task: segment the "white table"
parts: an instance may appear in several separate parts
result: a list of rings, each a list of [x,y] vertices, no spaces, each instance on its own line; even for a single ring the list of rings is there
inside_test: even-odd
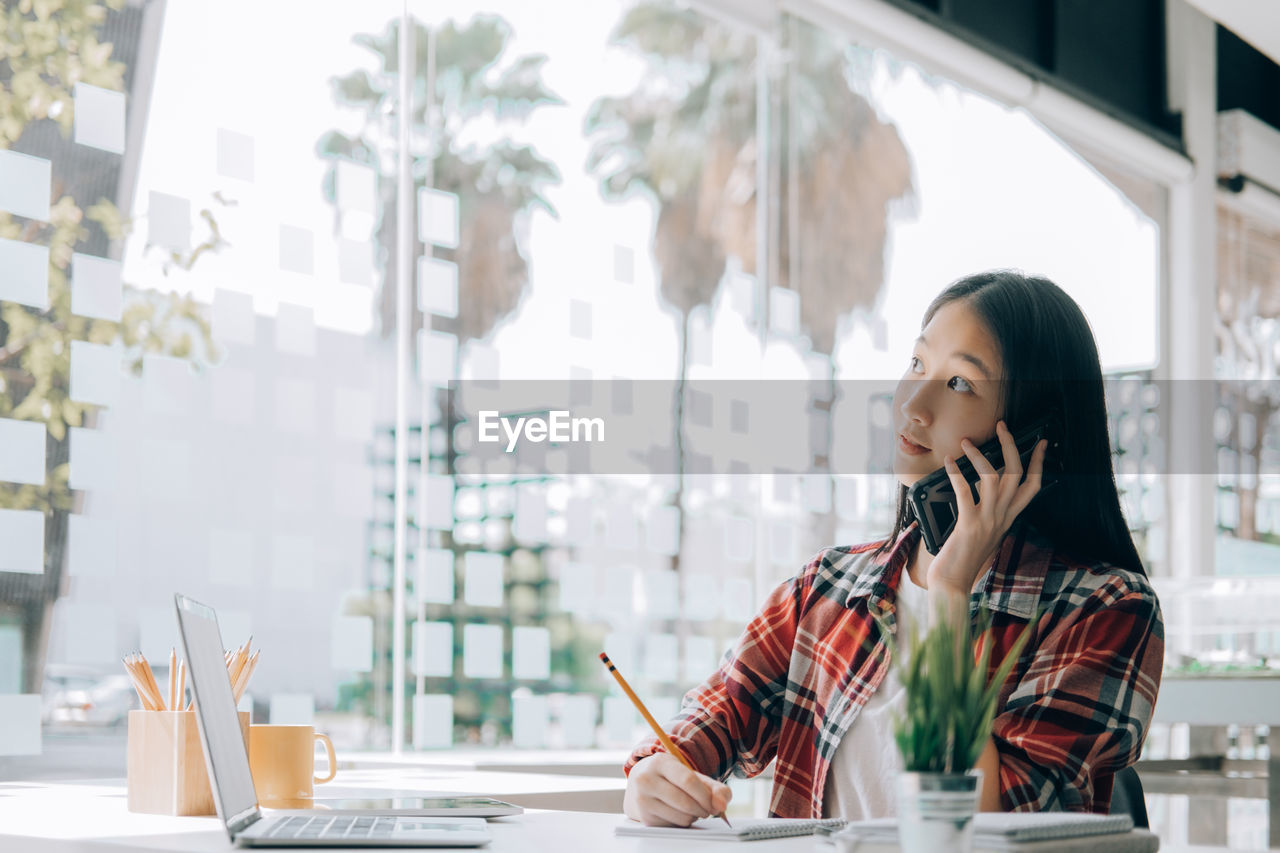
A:
[[[0,783],[0,851],[19,853],[120,853],[124,851],[174,851],[178,853],[228,852],[234,849],[217,818],[208,817],[172,817],[128,813],[123,779],[77,782],[33,783],[14,782]],[[497,853],[715,853],[722,847],[708,842],[615,837],[612,830],[624,819],[618,814],[571,811],[531,811],[522,815],[490,821],[493,841],[485,850]],[[751,842],[749,853],[814,853],[820,849],[810,836],[772,841]],[[483,783],[507,774],[474,773],[451,778],[466,783]],[[1226,848],[1192,847],[1167,847],[1161,853],[1220,853]],[[539,785],[548,790],[567,777],[540,777]],[[529,780],[539,778],[537,774],[514,774]],[[373,789],[361,783],[350,787],[366,791]],[[361,848],[321,848],[327,850]]]
[[[1153,723],[1185,723],[1196,726],[1225,727],[1232,724],[1244,726],[1269,725],[1275,731],[1280,728],[1280,677],[1272,673],[1245,673],[1232,674],[1168,674],[1162,679],[1158,700],[1154,709]],[[1280,750],[1273,745],[1266,766],[1266,794],[1270,816],[1269,843],[1274,847],[1280,847]],[[1155,764],[1163,768],[1176,768],[1178,761],[1162,761]],[[1144,772],[1144,765],[1140,762],[1137,767],[1140,774]],[[1194,769],[1194,756],[1192,764],[1183,769]],[[1194,784],[1194,775],[1188,781]]]
[[[387,752],[359,752],[344,750],[339,756],[339,768],[365,769],[369,768],[430,767],[499,772],[513,772],[579,776],[599,776],[617,779],[624,777],[622,768],[631,751],[627,749],[557,750],[531,750],[455,747],[447,750],[406,752],[396,756]]]
[[[175,817],[133,814],[127,811],[123,780],[45,783],[24,787],[22,783],[0,783],[0,849],[6,853],[105,853],[124,850],[228,853],[233,848],[219,820],[211,817]],[[612,831],[623,819],[620,814],[574,811],[533,811],[517,816],[489,821],[494,841],[484,850],[500,853],[547,853],[626,851],[630,853],[679,853],[686,850],[708,853],[706,841],[674,844],[668,839],[615,838]],[[813,853],[814,843],[808,836],[775,842],[756,842],[751,849],[757,853]],[[472,774],[469,781],[485,781],[486,774]],[[534,774],[513,774],[532,779]],[[323,848],[328,850],[361,848]]]
[[[620,771],[611,777],[525,772],[500,772],[452,767],[409,765],[399,767],[348,769],[340,768],[334,783],[316,786],[316,797],[334,798],[442,796],[450,794],[473,794],[494,797],[528,808],[617,813],[621,811],[626,781]]]
[[[565,853],[569,851],[651,853],[708,853],[708,842],[673,843],[668,839],[615,838],[612,830],[623,819],[618,815],[579,812],[531,811],[519,816],[490,820],[493,842],[480,850],[495,853]],[[70,839],[50,839],[0,834],[0,849],[34,853],[108,853],[125,850],[148,851],[217,851],[223,853],[234,849],[215,818],[149,818],[132,821],[133,827],[118,829],[113,825],[114,834]],[[815,843],[808,836],[777,841],[752,843],[751,850],[757,853],[814,853]],[[363,848],[322,848],[326,850],[359,850]]]

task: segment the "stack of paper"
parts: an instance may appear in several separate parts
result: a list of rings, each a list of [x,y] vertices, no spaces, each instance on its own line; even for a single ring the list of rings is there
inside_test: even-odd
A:
[[[1131,816],[1049,812],[1045,813],[978,813],[974,819],[973,850],[993,853],[1049,851],[1056,853],[1153,853],[1159,849],[1159,837],[1147,830],[1133,828]],[[831,837],[842,845],[855,839],[861,842],[856,848],[859,853],[878,853],[897,850],[898,837],[896,818],[850,822]]]

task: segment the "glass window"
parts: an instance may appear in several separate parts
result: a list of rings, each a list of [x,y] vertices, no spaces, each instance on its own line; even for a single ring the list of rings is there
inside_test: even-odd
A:
[[[527,3],[409,4],[415,59],[408,177],[398,174],[400,3],[371,2],[306,21],[272,5],[166,6],[161,28],[146,27],[155,5],[104,7],[86,1],[52,25],[104,44],[78,85],[20,68],[15,54],[0,67],[34,94],[0,119],[0,265],[13,272],[0,285],[0,540],[0,601],[21,625],[21,645],[0,630],[0,683],[31,693],[55,665],[114,675],[124,654],[141,649],[162,674],[175,641],[171,594],[180,591],[217,607],[225,644],[263,650],[243,700],[262,721],[315,721],[341,748],[627,747],[646,729],[595,659],[605,649],[659,718],[675,713],[682,693],[706,677],[770,589],[825,544],[871,540],[889,532],[894,491],[882,453],[888,402],[929,299],[958,275],[1006,265],[1053,277],[1085,308],[1116,386],[1113,427],[1127,512],[1153,574],[1162,567],[1164,501],[1147,460],[1162,458],[1148,382],[1158,361],[1163,189],[1067,147],[1031,117],[801,18],[781,15],[769,32],[663,3],[598,2],[574,8],[574,27]],[[409,410],[405,609],[395,612],[396,406]],[[536,440],[559,409],[628,425],[627,440]],[[403,282],[411,296],[412,384],[402,400],[396,382],[396,312]],[[413,218],[413,264],[398,262],[397,215],[403,205]],[[405,743],[392,742],[394,680],[405,680]],[[38,620],[52,602],[47,645]]]

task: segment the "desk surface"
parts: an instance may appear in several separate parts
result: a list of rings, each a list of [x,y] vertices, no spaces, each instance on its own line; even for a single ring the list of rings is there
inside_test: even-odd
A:
[[[1270,673],[1260,674],[1249,673],[1238,675],[1167,675],[1162,679],[1158,700],[1154,710],[1153,723],[1184,723],[1213,726],[1240,725],[1280,725],[1280,677]]]
[[[341,769],[334,784],[316,786],[316,797],[389,797],[458,794],[479,794],[505,800],[529,809],[550,809],[617,813],[621,810],[626,781],[620,772],[612,776],[581,776],[563,773],[505,772],[434,766],[401,766],[390,768]]]
[[[622,768],[631,750],[503,750],[457,747],[439,751],[414,751],[395,755],[385,752],[360,752],[344,751],[339,757],[339,767],[357,769],[374,768],[433,767],[500,772],[542,773],[607,777],[615,780],[623,778]]]
[[[154,816],[128,813],[123,780],[91,780],[76,782],[38,783],[0,782],[0,850],[27,853],[119,853],[126,850],[228,853],[233,848],[217,818]],[[485,850],[494,853],[560,853],[575,850],[627,853],[716,853],[722,846],[703,841],[673,841],[669,839],[616,838],[612,831],[624,819],[618,814],[565,811],[529,811],[522,815],[490,821],[494,841]],[[811,836],[749,844],[751,853],[812,853],[833,848],[818,846]],[[1225,848],[1194,847],[1165,847],[1161,853],[1217,853]],[[472,774],[462,781],[483,781],[502,774]],[[514,774],[531,780],[534,774]],[[322,848],[328,850],[369,848]]]

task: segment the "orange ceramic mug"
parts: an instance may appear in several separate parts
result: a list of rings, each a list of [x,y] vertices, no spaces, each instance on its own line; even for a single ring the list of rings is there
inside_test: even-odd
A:
[[[252,776],[258,801],[263,806],[280,808],[307,807],[314,794],[314,785],[331,781],[336,776],[336,760],[333,745],[328,735],[317,733],[311,725],[256,724],[249,727],[249,757]],[[315,744],[317,740],[325,745],[328,763],[328,775],[323,777],[315,776]]]

